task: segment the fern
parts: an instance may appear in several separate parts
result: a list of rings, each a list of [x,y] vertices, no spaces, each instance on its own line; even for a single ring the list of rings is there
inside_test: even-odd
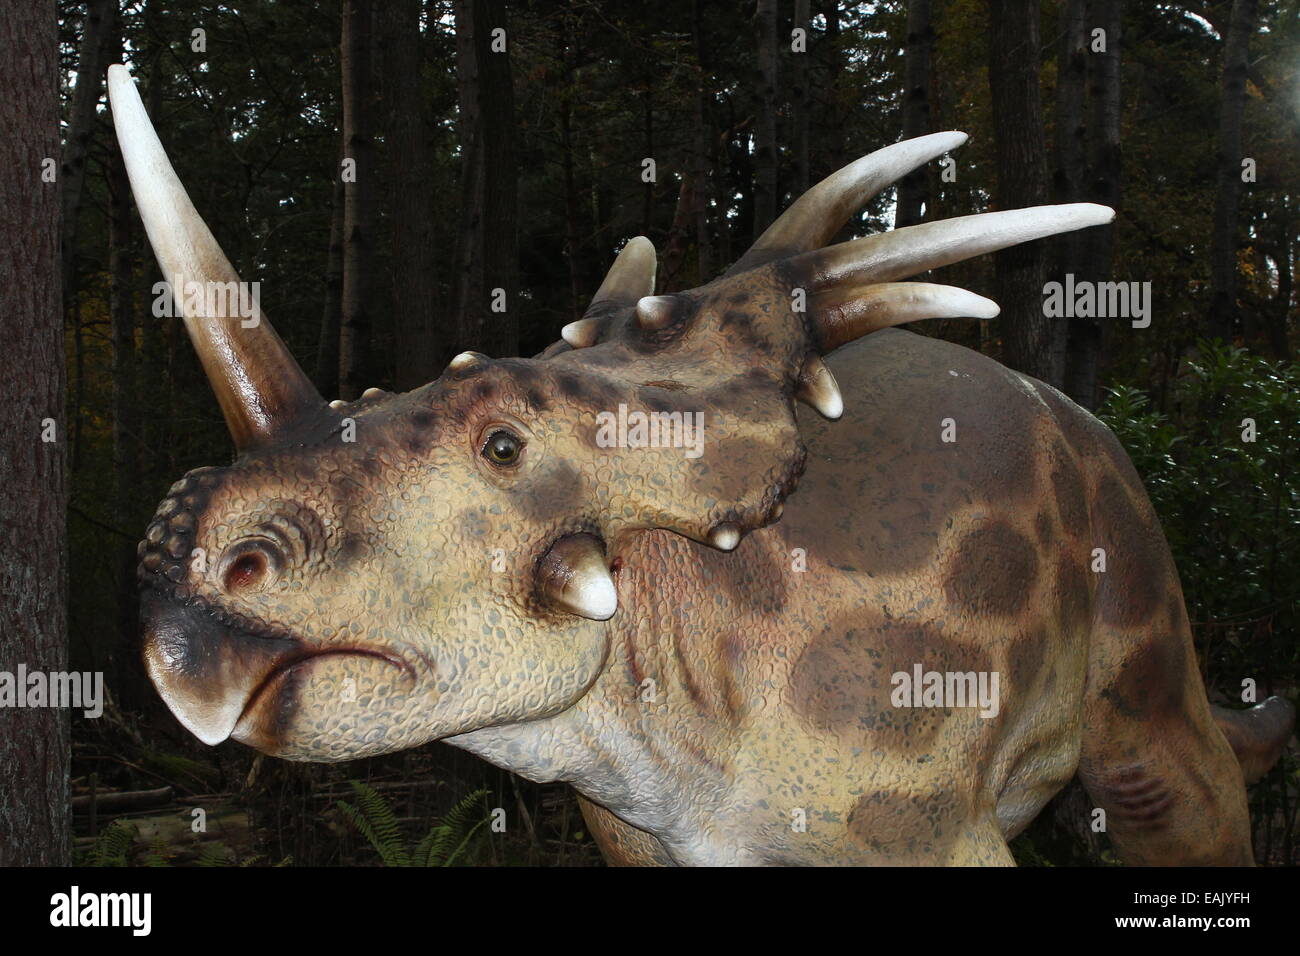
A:
[[[94,867],[125,867],[129,865],[127,857],[133,845],[134,832],[130,827],[120,821],[115,820],[99,834],[89,852],[87,865]]]
[[[225,845],[219,842],[204,844],[195,865],[199,867],[230,867],[229,852]]]
[[[415,866],[451,866],[468,844],[476,832],[487,821],[486,816],[471,823],[474,805],[489,793],[484,788],[467,795],[446,815],[441,823],[430,830],[420,842],[415,851]]]
[[[407,848],[392,808],[384,798],[370,786],[358,781],[348,781],[357,797],[357,807],[342,800],[337,803],[340,811],[376,850],[385,866],[451,866],[459,858],[481,826],[488,821],[486,816],[475,821],[475,805],[487,794],[488,790],[477,790],[467,795],[411,849]]]
[[[143,864],[146,867],[171,867],[167,854],[168,848],[166,841],[161,838],[156,838],[151,842]]]
[[[352,824],[373,846],[386,866],[412,866],[410,854],[404,845],[400,829],[391,806],[368,784],[355,780],[349,782],[356,796],[360,809],[344,801],[338,801],[338,808]]]

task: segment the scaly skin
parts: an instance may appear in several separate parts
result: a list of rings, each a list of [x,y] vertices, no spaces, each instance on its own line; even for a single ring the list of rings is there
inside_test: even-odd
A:
[[[1198,677],[1177,577],[1139,481],[1110,432],[1059,394],[956,345],[885,330],[839,352],[830,363],[841,384],[858,399],[838,424],[807,416],[799,422],[809,448],[809,469],[781,521],[727,555],[662,532],[647,534],[621,556],[620,599],[642,612],[612,621],[611,658],[597,683],[575,707],[549,720],[470,733],[450,741],[537,780],[567,779],[585,796],[584,813],[610,861],[627,864],[1011,864],[1006,844],[1080,768],[1092,797],[1110,814],[1110,835],[1130,862],[1249,862],[1249,832],[1240,769],[1213,721]],[[997,670],[1002,676],[1002,712],[986,720],[974,710],[900,710],[891,706],[889,675],[921,661],[928,670]],[[940,444],[940,419],[956,418],[958,442]],[[1088,571],[1091,549],[1108,550],[1107,574]],[[807,571],[791,570],[795,548],[806,549]],[[790,827],[796,807],[807,814],[806,833]],[[645,679],[655,681],[656,702],[641,700]]]
[[[965,140],[947,132],[885,148],[829,177],[786,212],[722,278],[672,297],[653,297],[654,250],[644,238],[628,243],[582,320],[538,358],[493,360],[466,352],[435,382],[402,396],[368,392],[358,402],[325,404],[268,324],[190,302],[185,319],[241,454],[232,466],[195,471],[172,488],[140,546],[145,667],[174,714],[208,744],[231,737],[284,759],[339,761],[444,739],[535,780],[566,780],[580,792],[589,825],[611,862],[643,864],[1010,864],[1007,843],[1076,772],[1107,817],[1110,837],[1128,862],[1250,863],[1243,769],[1253,778],[1275,761],[1294,720],[1289,704],[1274,700],[1244,714],[1212,713],[1200,683],[1177,574],[1142,485],[1110,432],[1054,391],[961,347],[885,328],[922,317],[995,315],[993,303],[958,289],[895,280],[1000,247],[1109,221],[1113,211],[1087,204],[1001,212],[920,226],[820,249],[870,192]],[[132,186],[165,275],[227,283],[235,275],[173,175],[125,69],[113,68],[109,91]],[[892,675],[917,669],[998,677],[997,709],[895,706]],[[703,447],[609,447],[599,417],[621,411],[703,416]]]

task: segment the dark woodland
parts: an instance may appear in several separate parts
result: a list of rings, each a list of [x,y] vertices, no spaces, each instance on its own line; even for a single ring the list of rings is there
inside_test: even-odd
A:
[[[324,397],[352,399],[371,386],[402,392],[435,378],[458,351],[534,356],[584,311],[614,256],[630,236],[647,235],[660,252],[659,293],[707,283],[811,184],[872,149],[933,131],[966,130],[972,138],[947,164],[931,163],[875,199],[841,238],[988,210],[1078,200],[1114,206],[1115,223],[979,257],[925,277],[987,294],[1003,307],[997,320],[926,320],[911,329],[965,345],[1060,388],[1113,428],[1141,473],[1176,558],[1210,699],[1241,707],[1242,679],[1294,700],[1300,686],[1300,342],[1295,273],[1300,261],[1300,3],[1295,0],[1043,0],[529,2],[525,0],[345,0],[209,3],[192,0],[58,0],[14,0],[0,15],[0,63],[16,82],[47,86],[3,133],[4,168],[25,171],[0,182],[0,232],[23,237],[0,257],[0,296],[12,350],[1,374],[8,394],[0,516],[5,535],[3,653],[48,668],[103,672],[107,698],[102,718],[30,711],[0,738],[0,760],[17,790],[48,795],[24,813],[0,798],[0,863],[383,865],[419,862],[412,848],[436,826],[459,838],[444,864],[601,866],[568,787],[532,784],[441,743],[349,764],[317,765],[271,760],[233,742],[206,748],[174,720],[140,664],[136,545],[166,489],[189,468],[230,461],[231,441],[179,318],[154,314],[159,271],[135,209],[104,97],[107,65],[127,63],[182,181],[241,276],[261,282],[261,302]],[[1113,865],[1105,837],[1088,831],[1077,785],[1066,789],[1011,848],[1022,865]],[[1300,863],[1300,758],[1294,738],[1279,765],[1249,792],[1258,863]],[[1069,273],[1080,279],[1151,283],[1150,323],[1044,316],[1044,285]],[[39,152],[57,158],[59,191],[39,188]],[[34,445],[35,422],[54,416],[62,441]],[[518,824],[499,834],[481,823],[499,806]],[[206,833],[191,830],[193,807],[206,811]]]

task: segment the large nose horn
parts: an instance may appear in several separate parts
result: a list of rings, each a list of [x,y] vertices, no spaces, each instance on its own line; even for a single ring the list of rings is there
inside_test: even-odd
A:
[[[108,91],[114,125],[136,203],[161,270],[184,314],[186,328],[220,405],[237,448],[244,450],[279,440],[294,424],[329,413],[327,406],[249,294],[239,295],[239,278],[192,203],[168,159],[145,110],[128,69],[115,64],[108,69]]]

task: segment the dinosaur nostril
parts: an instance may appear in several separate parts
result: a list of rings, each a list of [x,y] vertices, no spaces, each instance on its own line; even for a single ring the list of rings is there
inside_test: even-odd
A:
[[[254,586],[260,581],[266,570],[266,559],[257,552],[250,552],[241,556],[229,566],[225,576],[225,586],[228,591],[239,590]]]

